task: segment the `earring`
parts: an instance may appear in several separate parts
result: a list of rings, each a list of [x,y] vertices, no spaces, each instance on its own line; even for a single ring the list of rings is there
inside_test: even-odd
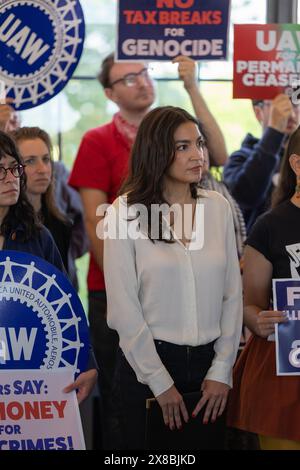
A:
[[[295,189],[296,194],[296,198],[300,198],[300,176],[297,175],[297,183]]]

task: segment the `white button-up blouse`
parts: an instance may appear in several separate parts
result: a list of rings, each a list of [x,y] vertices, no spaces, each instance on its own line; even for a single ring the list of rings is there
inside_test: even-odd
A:
[[[107,317],[109,326],[118,332],[121,346],[127,360],[136,374],[138,381],[149,386],[155,397],[172,386],[173,380],[164,366],[155,349],[154,339],[181,345],[197,346],[217,340],[214,345],[215,356],[205,378],[232,385],[232,369],[236,356],[240,339],[242,322],[242,300],[241,279],[237,254],[231,209],[226,199],[216,192],[200,190],[198,194],[194,227],[194,231],[202,234],[199,246],[185,245],[178,240],[171,244],[159,241],[153,242],[146,237],[121,237],[117,238],[109,232],[104,241],[104,270],[108,304]],[[123,234],[133,222],[128,220],[128,216],[121,216],[120,207],[126,206],[126,197],[122,196],[113,203],[118,218],[110,214],[106,217],[105,226],[111,228],[114,224]]]

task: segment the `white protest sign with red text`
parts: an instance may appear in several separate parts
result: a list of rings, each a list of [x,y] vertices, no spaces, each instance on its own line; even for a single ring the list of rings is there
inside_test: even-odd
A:
[[[85,449],[84,440],[76,395],[75,391],[68,393],[63,393],[63,389],[72,382],[74,377],[73,370],[68,368],[62,368],[54,371],[28,370],[0,370],[0,450],[80,450]]]

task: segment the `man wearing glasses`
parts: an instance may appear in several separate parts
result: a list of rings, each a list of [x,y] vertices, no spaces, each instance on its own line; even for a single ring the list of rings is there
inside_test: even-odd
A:
[[[112,122],[88,131],[83,137],[69,181],[71,185],[79,190],[83,202],[87,232],[90,240],[91,255],[88,276],[89,306],[89,319],[93,346],[100,369],[99,382],[103,405],[102,427],[103,447],[107,449],[117,449],[121,444],[117,442],[117,428],[111,416],[111,387],[115,364],[115,358],[118,345],[118,337],[115,331],[108,328],[106,320],[106,297],[103,273],[103,242],[97,237],[96,228],[100,220],[97,209],[100,205],[113,202],[126,175],[130,151],[140,123],[155,101],[154,84],[144,63],[114,62],[114,55],[110,54],[102,63],[98,79],[104,90],[106,97],[117,105],[119,110],[113,117]],[[215,165],[223,165],[227,157],[223,135],[201,96],[196,78],[196,64],[189,58],[181,56],[174,60],[178,65],[179,74],[189,95],[197,115],[201,118],[206,131],[210,150]]]
[[[271,194],[276,183],[278,175],[280,163],[288,137],[296,128],[299,124],[300,118],[300,105],[292,103],[289,97],[284,94],[279,94],[272,100],[252,100],[255,115],[262,127],[263,132],[260,139],[256,138],[252,134],[247,134],[240,148],[231,155],[224,169],[223,178],[232,195],[241,208],[243,213],[248,232],[258,216],[269,208],[271,200]]]

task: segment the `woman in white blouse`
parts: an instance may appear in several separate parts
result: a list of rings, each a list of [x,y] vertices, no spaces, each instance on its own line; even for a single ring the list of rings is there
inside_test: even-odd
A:
[[[164,421],[171,431],[185,427],[190,419],[182,394],[199,390],[199,400],[192,412],[193,419],[201,412],[199,423],[199,448],[201,448],[201,427],[203,434],[223,414],[232,380],[231,375],[240,339],[242,320],[242,301],[240,275],[231,210],[227,201],[218,192],[199,190],[198,185],[202,175],[204,141],[199,122],[184,110],[170,106],[153,109],[142,121],[132,151],[129,175],[120,196],[109,209],[105,222],[104,269],[108,303],[108,325],[119,333],[120,341],[119,361],[116,373],[116,392],[125,447],[129,449],[144,448],[146,409],[144,400],[154,396],[160,405]],[[215,439],[210,448],[223,448],[222,440]]]

